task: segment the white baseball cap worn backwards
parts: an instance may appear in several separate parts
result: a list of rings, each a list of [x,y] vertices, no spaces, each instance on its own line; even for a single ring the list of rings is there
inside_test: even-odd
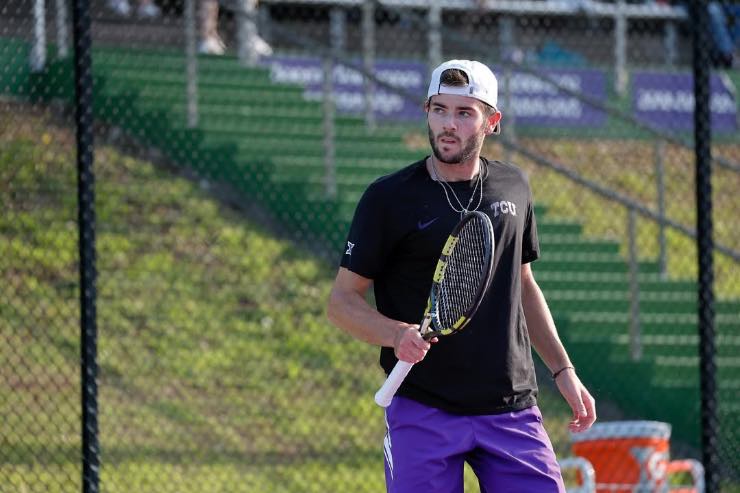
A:
[[[480,62],[467,60],[450,60],[443,63],[433,70],[428,91],[427,98],[440,94],[460,95],[475,98],[497,109],[498,85],[496,77],[488,67]],[[462,71],[468,77],[468,86],[455,86],[443,85],[440,80],[443,72],[450,69],[456,69]],[[495,135],[500,133],[500,122],[494,131]]]

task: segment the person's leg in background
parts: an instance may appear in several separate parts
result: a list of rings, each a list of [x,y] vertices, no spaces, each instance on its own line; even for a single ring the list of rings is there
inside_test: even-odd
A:
[[[713,1],[708,3],[708,8],[713,46],[713,57],[716,65],[723,68],[731,68],[733,64],[734,50],[734,44],[730,34],[730,28],[726,14],[723,7],[720,2]]]
[[[218,33],[218,27],[219,5],[218,0],[201,0],[200,7],[200,34],[201,40],[199,46],[199,51],[201,54],[222,55],[225,51],[225,45]]]

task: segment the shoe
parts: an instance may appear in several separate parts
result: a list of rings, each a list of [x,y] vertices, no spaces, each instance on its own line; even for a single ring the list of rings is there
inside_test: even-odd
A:
[[[201,54],[210,55],[223,55],[225,52],[225,45],[219,37],[215,36],[211,36],[204,39],[200,44],[197,51]]]
[[[130,16],[131,12],[131,6],[127,0],[108,0],[108,8],[118,15],[125,17]]]
[[[273,50],[271,46],[262,38],[257,34],[254,39],[254,48],[257,54],[264,57],[270,56],[273,54]]]
[[[161,9],[156,5],[152,2],[148,2],[150,3],[141,4],[137,10],[137,14],[139,18],[146,19],[155,19],[161,17]]]

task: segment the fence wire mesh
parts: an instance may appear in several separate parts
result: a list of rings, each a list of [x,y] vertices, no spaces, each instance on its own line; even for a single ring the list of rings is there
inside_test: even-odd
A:
[[[696,229],[697,215],[693,131],[692,33],[684,2],[496,1],[427,2],[412,0],[302,2],[277,0],[227,2],[94,0],[91,4],[95,158],[100,491],[111,492],[382,492],[384,415],[371,398],[383,378],[376,351],[329,325],[324,310],[357,200],[369,182],[424,157],[430,152],[423,103],[430,69],[448,58],[476,59],[489,65],[499,79],[503,132],[486,140],[484,156],[514,162],[529,174],[533,189],[542,257],[532,265],[578,373],[598,401],[599,423],[584,435],[567,434],[570,411],[538,360],[539,404],[570,491],[662,491],[686,487],[702,491]],[[80,311],[72,21],[69,2],[0,1],[0,232],[0,492],[68,492],[81,490]],[[740,492],[740,143],[738,128],[740,9],[735,3],[709,2],[710,57],[697,61],[710,68],[712,179],[718,442],[721,491]],[[479,491],[474,475],[465,469],[466,491]]]

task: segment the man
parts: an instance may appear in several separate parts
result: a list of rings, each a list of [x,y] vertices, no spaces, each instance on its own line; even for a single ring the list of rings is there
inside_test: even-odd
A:
[[[386,411],[388,430],[385,440],[386,481],[388,492],[463,492],[463,464],[468,461],[479,480],[482,492],[565,492],[560,471],[536,403],[537,390],[530,341],[551,371],[558,388],[574,412],[569,427],[574,432],[585,430],[595,421],[595,402],[578,378],[559,337],[544,298],[529,265],[540,256],[531,192],[526,175],[513,165],[479,157],[485,136],[500,132],[501,113],[497,109],[497,79],[485,65],[475,61],[451,60],[434,69],[425,105],[432,155],[371,184],[358,204],[341,264],[328,304],[328,316],[334,324],[359,339],[382,347],[380,363],[388,374],[398,359],[416,363]],[[429,343],[421,337],[418,330],[430,287],[433,272],[445,239],[462,214],[473,209],[485,212],[492,220],[496,245],[493,282],[479,309],[464,332]],[[377,309],[370,306],[364,297],[373,284]]]

